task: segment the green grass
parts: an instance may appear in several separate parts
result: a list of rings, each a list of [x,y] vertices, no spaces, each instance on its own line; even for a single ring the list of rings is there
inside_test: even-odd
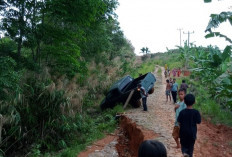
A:
[[[154,62],[150,60],[151,61],[145,62],[139,66],[135,72],[136,73],[131,74],[133,75],[131,76],[135,78],[139,76],[139,74],[145,74],[149,72],[154,72],[155,68],[156,63],[155,65]]]
[[[162,69],[160,67],[158,70],[158,75],[160,75],[161,77],[162,73]]]
[[[231,112],[223,109],[213,100],[209,100],[207,101],[203,101],[203,102],[196,105],[195,106],[196,109],[200,110],[203,115],[204,118],[207,119],[211,120],[214,124],[224,124],[230,126],[232,126],[232,117]]]
[[[114,132],[117,126],[117,122],[115,119],[115,114],[124,112],[122,105],[118,105],[113,109],[109,109],[103,112],[99,112],[98,114],[92,115],[92,117],[88,116],[83,119],[82,130],[86,130],[81,133],[74,138],[73,139],[70,143],[71,143],[71,146],[63,150],[58,153],[53,153],[55,154],[48,153],[43,156],[47,157],[51,157],[49,156],[58,157],[75,157],[81,152],[86,149],[86,147],[92,144],[93,142],[98,140],[104,138],[106,133],[110,133]]]
[[[175,61],[177,62],[171,62],[167,63],[167,64],[169,68],[169,69],[178,68],[182,68],[182,63],[179,61]]]

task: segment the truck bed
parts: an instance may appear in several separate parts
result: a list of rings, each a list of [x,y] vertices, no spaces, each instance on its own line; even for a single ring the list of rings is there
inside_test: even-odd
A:
[[[144,74],[146,75],[143,75],[133,80],[127,87],[123,89],[123,93],[126,92],[130,91],[136,88],[137,86],[137,84],[141,83],[141,79],[142,81],[146,76],[148,74]]]

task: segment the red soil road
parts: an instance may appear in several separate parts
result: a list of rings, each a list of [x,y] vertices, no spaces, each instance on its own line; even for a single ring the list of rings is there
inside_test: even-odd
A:
[[[102,150],[105,146],[106,145],[113,141],[113,140],[118,137],[116,137],[117,131],[115,133],[111,135],[111,134],[106,136],[106,137],[98,141],[94,142],[94,143],[91,147],[87,148],[88,149],[84,151],[79,154],[78,153],[78,157],[88,157],[88,155],[96,151],[97,150]]]
[[[197,141],[195,145],[195,150],[194,152],[196,157],[232,157],[232,128],[222,125],[214,125],[211,123],[204,120],[203,121],[199,126],[198,129],[198,137]]]

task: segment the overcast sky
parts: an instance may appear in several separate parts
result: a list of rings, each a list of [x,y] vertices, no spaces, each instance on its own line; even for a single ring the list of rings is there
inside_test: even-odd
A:
[[[232,0],[220,0],[222,1],[215,0],[211,3],[204,3],[203,0],[118,0],[120,4],[116,11],[121,28],[126,36],[132,43],[135,48],[135,53],[139,54],[141,47],[148,47],[152,53],[158,52],[162,52],[166,51],[166,47],[173,49],[176,45],[180,45],[180,33],[177,29],[182,27],[182,46],[183,44],[183,40],[187,40],[188,34],[183,34],[183,30],[185,33],[194,31],[194,34],[190,34],[190,42],[194,42],[198,46],[217,45],[221,50],[229,43],[223,39],[217,37],[209,39],[205,39],[206,32],[204,32],[210,19],[210,14],[215,13],[219,13],[223,11],[232,11]],[[232,28],[228,21],[227,23],[221,24],[219,28],[214,31],[219,31],[232,38]]]

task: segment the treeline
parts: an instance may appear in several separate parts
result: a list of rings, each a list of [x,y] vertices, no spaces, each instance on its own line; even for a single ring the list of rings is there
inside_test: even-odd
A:
[[[39,156],[45,152],[66,149],[74,144],[82,146],[82,150],[86,144],[103,135],[104,131],[108,131],[114,129],[115,122],[112,120],[115,113],[111,111],[104,113],[100,113],[98,105],[109,87],[115,80],[132,69],[131,63],[135,57],[133,53],[134,49],[130,42],[125,38],[117,20],[117,16],[114,11],[118,5],[117,0],[16,0],[0,0],[0,13],[2,17],[0,24],[0,32],[5,35],[0,40],[0,66],[1,70],[0,77],[0,156],[23,156],[27,155],[32,156]],[[70,156],[75,156],[76,152]]]
[[[66,73],[72,77],[77,72],[83,71],[81,57],[89,58],[99,56],[100,53],[105,52],[109,54],[111,60],[120,54],[120,50],[124,46],[131,50],[132,48],[129,42],[125,39],[117,21],[114,11],[118,4],[116,0],[88,0],[84,1],[80,0],[72,0],[68,1],[64,0],[45,0],[41,1],[33,0],[22,0],[18,1],[10,0],[1,2],[1,14],[3,18],[1,21],[1,30],[16,43],[11,44],[12,47],[8,47],[9,50],[2,49],[1,56],[8,55],[19,61],[25,58],[30,58],[31,62],[46,65],[58,71]],[[16,53],[11,51],[16,48]]]

